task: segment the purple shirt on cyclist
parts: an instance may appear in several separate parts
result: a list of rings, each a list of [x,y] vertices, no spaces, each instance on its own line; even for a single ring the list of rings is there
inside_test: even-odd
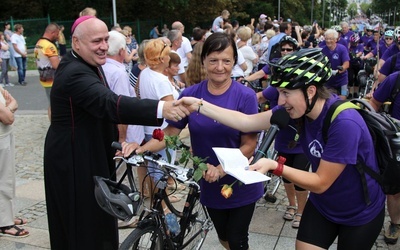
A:
[[[387,100],[388,100],[391,95],[393,89],[395,88],[398,77],[400,73],[400,72],[396,72],[396,73],[391,74],[385,78],[385,79],[378,87],[374,92],[373,97],[373,98],[379,102],[383,103]],[[400,119],[400,95],[397,95],[395,99],[392,103],[392,111],[390,115],[396,119]]]
[[[392,58],[394,55],[388,58],[382,66],[379,71],[382,74],[386,76],[387,76],[397,71],[400,71],[400,51],[397,55],[395,61],[396,59],[392,69]]]
[[[343,63],[350,60],[348,49],[342,45],[338,43],[337,42],[335,50],[330,50],[326,45],[322,50],[322,52],[328,57],[331,64],[331,68],[334,70],[337,70],[339,65],[340,66],[344,64]],[[331,76],[331,78],[324,85],[330,88],[337,88],[342,86],[348,84],[348,73],[346,70],[345,72],[340,74],[336,74],[335,76]]]
[[[193,155],[203,158],[207,158],[206,162],[216,166],[220,164],[212,148],[216,147],[239,148],[241,144],[241,138],[242,132],[223,125],[216,121],[195,112],[178,122],[167,120],[169,124],[177,128],[182,129],[188,124],[189,126]],[[236,179],[230,175],[226,175],[218,181],[212,183],[208,183],[202,178],[200,182],[201,188],[201,203],[207,207],[218,209],[226,209],[240,207],[257,201],[263,194],[263,187],[262,183],[246,185],[239,185],[237,182],[233,187],[233,194],[229,199],[225,199],[221,194],[221,187],[225,184],[231,185]],[[207,88],[207,79],[184,90],[180,96],[191,96],[204,99],[206,101],[225,108],[242,112],[248,114],[253,114],[257,113],[257,101],[253,90],[235,81],[232,84],[226,92],[220,95],[214,95],[209,92]]]
[[[393,55],[398,53],[399,51],[400,53],[399,44],[398,46],[396,42],[394,42],[391,46],[386,49],[386,50],[382,55],[381,59],[385,61],[390,57]]]
[[[379,184],[367,174],[365,175],[370,199],[373,202],[368,206],[365,201],[362,186],[360,175],[355,166],[356,162],[361,159],[365,161],[366,165],[377,167],[375,155],[369,152],[374,152],[374,146],[371,140],[367,140],[365,135],[368,134],[368,129],[356,110],[350,109],[341,112],[338,116],[341,119],[334,119],[328,131],[328,135],[329,141],[325,144],[322,135],[322,127],[321,125],[329,107],[334,101],[338,100],[338,96],[334,95],[327,100],[320,115],[315,120],[311,121],[304,119],[306,129],[301,134],[300,142],[306,155],[312,164],[312,171],[316,172],[321,160],[321,159],[332,162],[347,164],[344,170],[332,185],[323,193],[319,194],[311,192],[309,198],[318,211],[325,216],[328,220],[350,226],[357,226],[365,224],[375,218],[382,210],[385,204],[385,196]],[[341,143],[345,141],[350,143]]]

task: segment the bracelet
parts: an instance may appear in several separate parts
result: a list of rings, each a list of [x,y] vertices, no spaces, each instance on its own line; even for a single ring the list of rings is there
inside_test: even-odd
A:
[[[203,101],[202,103],[203,99],[204,98],[201,98],[199,103],[198,104],[198,108],[197,113],[200,113],[200,109],[203,105]]]
[[[278,176],[282,176],[284,165],[284,164],[286,160],[286,158],[282,156],[279,156],[277,160],[278,165],[276,169],[273,172],[274,175]]]

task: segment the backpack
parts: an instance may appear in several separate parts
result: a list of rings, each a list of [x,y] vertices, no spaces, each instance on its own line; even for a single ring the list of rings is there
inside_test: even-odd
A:
[[[354,99],[350,101],[337,100],[329,109],[325,118],[324,117],[322,132],[324,142],[326,143],[328,139],[327,137],[329,128],[331,123],[341,111],[351,108],[356,109],[363,118],[368,128],[375,146],[375,153],[379,168],[379,173],[376,172],[362,162],[357,162],[356,167],[361,176],[361,179],[363,186],[364,197],[367,204],[371,203],[370,202],[365,175],[366,173],[376,180],[381,186],[385,194],[390,194],[392,195],[400,192],[400,121],[389,116],[388,114],[375,112],[371,105],[366,100],[358,99]]]

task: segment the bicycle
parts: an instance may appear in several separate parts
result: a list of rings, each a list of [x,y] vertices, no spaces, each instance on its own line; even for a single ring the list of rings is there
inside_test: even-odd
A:
[[[127,163],[126,175],[131,176],[132,167],[142,166],[145,161],[154,163],[158,166],[157,171],[161,171],[163,174],[162,178],[155,184],[158,190],[155,194],[150,208],[144,207],[139,217],[136,229],[133,230],[121,244],[120,249],[200,249],[208,233],[214,227],[205,207],[200,202],[200,185],[192,179],[193,173],[193,169],[184,168],[180,166],[167,163],[160,155],[148,151],[141,155],[133,155],[127,158],[121,157],[115,157],[115,159],[119,159]],[[178,211],[171,203],[168,198],[167,187],[167,180],[170,175],[180,182],[188,185],[189,191],[182,211]],[[179,224],[181,232],[177,235],[168,234],[162,202],[164,202],[168,209],[180,219]]]

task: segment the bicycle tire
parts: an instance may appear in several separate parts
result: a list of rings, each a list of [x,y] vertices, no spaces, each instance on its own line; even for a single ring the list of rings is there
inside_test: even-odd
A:
[[[213,226],[211,220],[205,207],[200,203],[199,199],[195,200],[195,204],[186,224],[186,227],[181,229],[184,231],[184,237],[182,246],[185,249],[197,250],[201,248],[209,231]]]
[[[160,229],[157,225],[152,223],[152,224],[146,226],[142,228],[137,228],[130,233],[127,237],[122,243],[119,249],[121,250],[136,249],[143,249],[160,250],[164,250],[164,244],[163,237],[162,233]]]

